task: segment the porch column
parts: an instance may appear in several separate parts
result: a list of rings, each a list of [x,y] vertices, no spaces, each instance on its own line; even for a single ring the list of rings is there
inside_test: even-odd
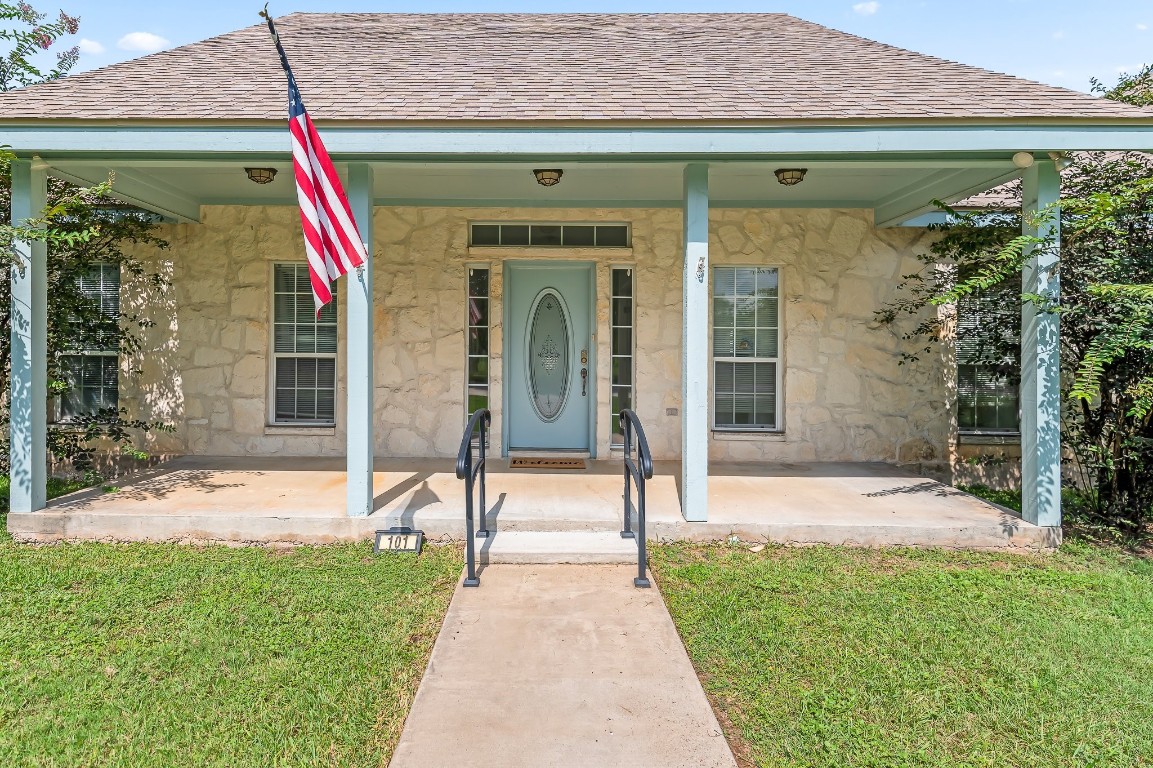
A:
[[[41,241],[17,241],[14,248],[24,268],[12,270],[11,285],[10,439],[10,511],[15,512],[33,512],[46,507],[47,455],[46,450],[47,390],[46,383],[47,329],[47,245]],[[13,160],[11,166],[11,222],[18,225],[40,216],[46,206],[47,192],[46,168],[35,167],[30,160]]]
[[[683,217],[684,233],[683,300],[682,418],[681,481],[682,513],[686,521],[707,521],[709,415],[708,392],[710,360],[709,331],[708,176],[708,166],[704,164],[687,165],[684,171]]]
[[[373,366],[373,226],[374,176],[372,167],[366,164],[350,164],[348,172],[348,197],[355,221],[370,256],[362,271],[349,273],[347,291],[347,344],[346,348],[347,390],[346,416],[347,444],[347,514],[353,518],[370,515],[373,507],[373,485],[372,480],[374,451],[373,412],[374,393]]]
[[[1026,301],[1022,310],[1020,406],[1021,412],[1022,484],[1022,511],[1024,520],[1041,526],[1059,526],[1061,522],[1061,488],[1059,316]],[[1039,226],[1028,221],[1033,214],[1058,200],[1060,195],[1060,176],[1054,162],[1039,162],[1026,170],[1023,179],[1023,232],[1028,235],[1054,238],[1053,247],[1031,249],[1023,271],[1022,288],[1024,293],[1049,296],[1055,301],[1059,296],[1059,278],[1058,273],[1060,224],[1057,217]]]

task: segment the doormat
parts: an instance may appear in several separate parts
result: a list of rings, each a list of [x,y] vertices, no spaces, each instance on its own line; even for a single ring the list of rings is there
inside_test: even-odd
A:
[[[587,469],[585,460],[580,458],[558,458],[546,457],[540,458],[524,457],[510,459],[510,468],[556,469],[569,470],[583,470]]]

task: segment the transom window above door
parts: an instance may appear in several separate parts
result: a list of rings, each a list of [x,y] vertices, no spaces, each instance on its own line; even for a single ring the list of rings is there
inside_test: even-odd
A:
[[[629,247],[632,241],[629,224],[547,223],[471,223],[469,242],[471,247],[490,247],[615,248]]]

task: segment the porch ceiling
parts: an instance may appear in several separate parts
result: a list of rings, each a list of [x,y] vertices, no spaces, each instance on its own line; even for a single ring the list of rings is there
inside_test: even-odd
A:
[[[932,209],[931,200],[955,201],[996,186],[1019,173],[1007,155],[964,159],[811,161],[792,158],[759,162],[723,161],[710,165],[710,206],[719,207],[873,208],[878,226],[897,224]],[[376,205],[403,205],[481,207],[680,207],[683,163],[666,162],[402,162],[374,163]],[[94,160],[63,157],[45,160],[52,174],[77,183],[97,183],[115,173],[114,191],[127,201],[181,221],[198,221],[200,205],[295,205],[295,193],[290,162],[261,160]],[[536,183],[531,170],[540,166],[564,168],[564,177],[559,185],[547,189]],[[789,188],[778,183],[772,171],[781,167],[809,169],[803,183]],[[280,172],[272,183],[260,186],[246,179],[245,166],[274,167]]]

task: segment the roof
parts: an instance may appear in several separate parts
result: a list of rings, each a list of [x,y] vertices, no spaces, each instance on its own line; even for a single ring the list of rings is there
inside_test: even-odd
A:
[[[310,112],[316,120],[341,121],[814,121],[913,119],[994,120],[1032,119],[1085,120],[1153,117],[1150,111],[885,45],[782,14],[295,14],[278,19],[277,25]],[[266,27],[257,25],[217,37],[0,96],[0,112],[6,120],[55,118],[77,120],[284,120],[286,113],[286,83]]]

